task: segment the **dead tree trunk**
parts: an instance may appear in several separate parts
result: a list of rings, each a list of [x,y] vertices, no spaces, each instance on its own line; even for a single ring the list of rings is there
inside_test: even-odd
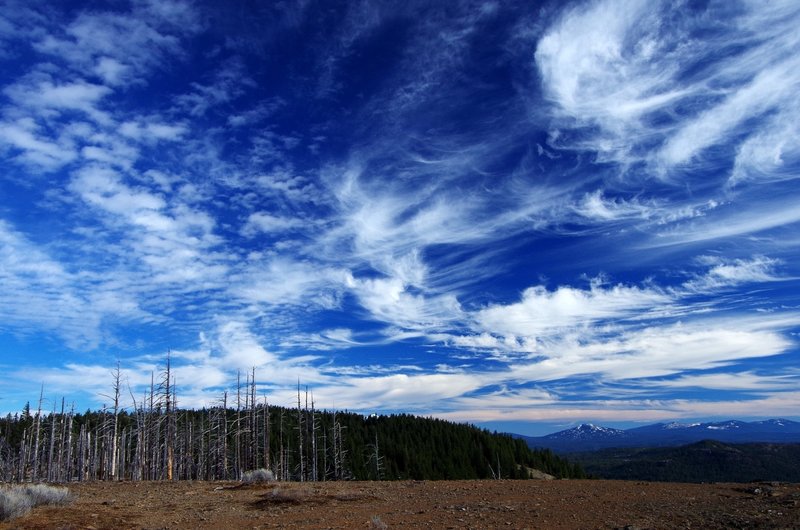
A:
[[[74,402],[71,407],[67,423],[67,434],[66,453],[67,451],[66,460],[67,465],[66,470],[66,481],[72,481],[73,477],[73,428],[74,406]]]
[[[35,441],[32,456],[32,479],[35,483],[39,477],[39,454],[40,436],[41,418],[43,399],[43,385],[41,386],[40,396],[35,421],[34,433]]]
[[[54,457],[56,433],[56,405],[54,400],[53,405],[53,411],[50,418],[50,429],[49,446],[47,464],[47,481],[52,482],[54,479]]]
[[[270,438],[270,416],[268,400],[266,396],[264,396],[264,467],[267,469],[271,469],[270,446],[271,441]]]
[[[119,413],[120,405],[121,377],[120,364],[118,360],[115,370],[111,373],[113,378],[112,385],[112,395],[108,396],[112,401],[113,405],[113,422],[111,431],[110,466],[110,476],[111,480],[118,480],[118,474],[117,470],[119,451]]]
[[[287,461],[284,443],[284,410],[281,406],[279,420],[279,460],[280,474],[281,480],[285,481],[288,480],[288,475],[286,461]]]
[[[222,424],[223,429],[222,436],[222,450],[223,472],[223,478],[228,480],[228,433],[227,410],[227,390],[223,394]]]
[[[242,473],[241,462],[241,401],[241,390],[240,371],[237,371],[237,392],[236,405],[235,428],[234,439],[235,443],[234,458],[235,456],[234,467],[236,478],[240,478]]]
[[[305,462],[303,446],[303,440],[304,436],[303,427],[304,424],[303,419],[303,412],[301,408],[300,391],[300,384],[298,379],[297,392],[297,418],[298,444],[299,466],[299,481],[305,481]]]
[[[372,450],[369,460],[371,460],[374,464],[375,476],[375,480],[383,480],[383,465],[384,457],[380,456],[378,437],[377,428],[374,437],[374,443],[371,448]]]
[[[173,415],[172,404],[171,369],[171,356],[168,351],[165,375],[165,389],[164,393],[166,401],[165,405],[166,421],[165,437],[166,457],[166,477],[168,481],[173,481],[174,461],[175,431],[175,427]]]
[[[249,469],[258,469],[260,460],[259,450],[258,421],[258,413],[256,399],[255,367],[253,367],[251,373],[249,404]]]
[[[317,482],[318,478],[317,434],[317,428],[315,405],[312,391],[311,402],[311,429],[312,463],[312,480]]]

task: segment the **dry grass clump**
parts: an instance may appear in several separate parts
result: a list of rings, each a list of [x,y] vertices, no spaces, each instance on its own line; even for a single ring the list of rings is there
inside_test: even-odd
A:
[[[56,487],[43,484],[31,484],[22,486],[23,491],[33,500],[34,506],[45,505],[61,505],[66,504],[71,501],[71,496],[68,489],[64,487]]]
[[[241,480],[244,483],[258,483],[271,482],[275,481],[275,477],[274,473],[270,470],[265,469],[261,468],[261,469],[252,470],[244,473]]]
[[[71,497],[67,488],[55,487],[42,484],[30,484],[26,485],[19,485],[0,489],[0,521],[12,519],[26,515],[32,508],[42,505],[62,505],[70,502]]]
[[[280,504],[280,503],[297,504],[303,503],[311,498],[311,492],[305,489],[289,489],[275,488],[270,495],[263,498],[269,503]]]
[[[0,489],[0,521],[8,520],[23,516],[29,512],[33,506],[33,501],[31,497],[26,494],[19,488],[13,488],[11,489]]]
[[[370,521],[370,528],[374,530],[388,530],[388,525],[381,520],[379,516],[373,515]]]
[[[252,504],[261,509],[266,509],[272,506],[279,505],[290,505],[309,504],[318,504],[320,499],[313,495],[312,491],[306,488],[287,488],[276,486],[268,493],[262,495],[260,499]]]

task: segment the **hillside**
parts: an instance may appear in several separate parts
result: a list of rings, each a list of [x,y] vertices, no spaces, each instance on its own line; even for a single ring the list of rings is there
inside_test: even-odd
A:
[[[583,466],[587,473],[600,478],[609,479],[685,482],[742,482],[767,481],[800,482],[800,444],[772,444],[764,443],[742,444],[728,444],[716,441],[707,440],[692,444],[678,447],[646,448],[620,448],[582,453],[574,453],[569,456]]]
[[[252,407],[194,410],[170,410],[161,406],[129,412],[31,413],[28,407],[21,414],[0,419],[0,481],[41,480],[64,482],[83,480],[215,480],[238,479],[245,470],[267,467],[281,480],[316,481],[331,480],[528,478],[530,468],[561,478],[583,477],[581,469],[545,450],[531,450],[524,442],[509,435],[491,433],[473,426],[407,415],[374,416],[300,408],[294,409],[259,405]]]
[[[347,428],[351,469],[354,477],[361,479],[416,479],[438,480],[508,478],[528,478],[527,467],[561,478],[579,478],[584,476],[580,468],[546,450],[532,450],[522,441],[505,434],[494,433],[469,425],[403,414],[399,415],[364,417],[357,414],[338,414],[337,418]],[[376,443],[380,445],[381,471],[377,471],[373,452]]]

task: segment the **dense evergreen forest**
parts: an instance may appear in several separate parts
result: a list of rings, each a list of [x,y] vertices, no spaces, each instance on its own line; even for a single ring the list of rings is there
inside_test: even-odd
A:
[[[582,477],[583,470],[545,450],[530,450],[523,441],[466,425],[408,415],[366,416],[354,413],[316,410],[307,390],[297,392],[297,408],[276,407],[256,397],[255,375],[237,383],[235,393],[224,393],[217,406],[200,410],[176,409],[175,388],[169,384],[168,369],[160,384],[153,383],[149,392],[128,411],[120,406],[121,384],[119,370],[115,372],[111,407],[81,414],[67,408],[62,400],[57,410],[43,411],[41,403],[34,412],[29,405],[20,413],[0,418],[0,481],[39,481],[62,482],[90,480],[216,480],[239,479],[245,471],[262,468],[273,471],[277,479],[303,481],[342,480],[527,478],[531,468],[562,478]]]

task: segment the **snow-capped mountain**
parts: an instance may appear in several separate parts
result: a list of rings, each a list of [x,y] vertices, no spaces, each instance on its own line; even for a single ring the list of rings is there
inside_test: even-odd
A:
[[[773,427],[778,429],[783,428],[788,426],[791,427],[791,424],[795,424],[797,423],[789,420],[781,419],[770,419],[768,420],[753,422],[751,424],[758,425],[769,427]]]
[[[521,437],[532,447],[547,448],[560,453],[587,451],[616,447],[646,447],[682,445],[709,439],[732,443],[762,442],[783,443],[800,443],[800,422],[782,419],[771,419],[762,421],[746,422],[735,420],[720,422],[696,423],[660,423],[624,430],[603,427],[590,424],[582,424],[576,427],[540,437]]]
[[[547,437],[552,439],[573,440],[613,439],[625,434],[624,430],[597,426],[590,424],[582,424],[577,427],[552,434]]]
[[[728,430],[739,429],[748,424],[738,421],[729,421],[727,422],[711,424],[706,425],[706,429],[711,430]]]

